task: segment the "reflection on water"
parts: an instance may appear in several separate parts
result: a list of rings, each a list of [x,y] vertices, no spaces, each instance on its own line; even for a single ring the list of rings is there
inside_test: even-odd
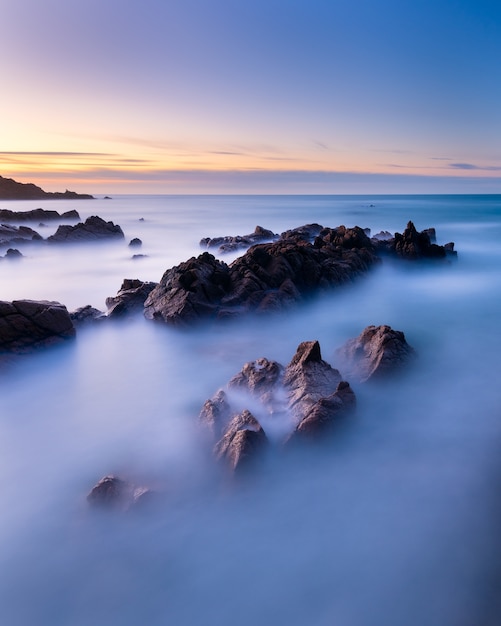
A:
[[[116,293],[124,277],[158,280],[166,268],[197,253],[200,237],[251,232],[257,223],[277,231],[309,222],[353,225],[352,210],[363,211],[364,224],[374,230],[402,230],[409,218],[420,228],[436,225],[439,242],[454,240],[460,257],[455,265],[404,269],[386,264],[358,283],[308,303],[289,313],[181,333],[140,319],[82,330],[75,343],[20,360],[1,374],[0,483],[4,503],[0,523],[0,622],[7,625],[134,625],[279,624],[325,626],[474,626],[500,623],[495,590],[499,583],[498,500],[501,390],[498,381],[501,336],[498,331],[500,273],[497,255],[496,199],[374,198],[130,198],[77,206],[83,218],[96,213],[121,224],[127,234],[125,243],[55,249],[31,246],[20,264],[1,263],[2,298],[30,297],[60,300],[72,308],[89,303],[103,310],[105,297]],[[420,356],[417,365],[396,382],[373,388],[353,384],[358,400],[357,413],[326,446],[283,456],[278,445],[253,480],[238,490],[223,480],[196,425],[200,405],[248,361],[264,356],[287,364],[301,340],[319,339],[324,359],[335,365],[335,348],[370,324],[388,324],[401,331]],[[154,487],[162,495],[154,508],[142,514],[119,516],[90,514],[84,496],[100,477],[111,472]],[[147,259],[133,263],[126,242],[140,236]]]

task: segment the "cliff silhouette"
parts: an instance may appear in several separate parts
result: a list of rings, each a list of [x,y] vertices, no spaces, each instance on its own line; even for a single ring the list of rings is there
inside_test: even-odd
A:
[[[95,199],[91,194],[80,194],[73,191],[66,190],[65,192],[46,192],[41,188],[31,183],[21,183],[9,178],[0,177],[0,200],[31,200],[54,199]]]

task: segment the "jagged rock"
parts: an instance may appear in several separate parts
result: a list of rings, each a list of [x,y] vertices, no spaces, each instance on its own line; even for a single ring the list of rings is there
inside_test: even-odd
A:
[[[86,219],[84,223],[81,222],[73,226],[67,225],[60,225],[55,234],[48,237],[47,241],[53,243],[69,243],[87,241],[93,241],[105,239],[124,239],[124,234],[120,226],[110,221],[107,222],[98,216],[92,216]]]
[[[43,239],[41,235],[34,230],[26,226],[18,226],[20,227],[4,224],[0,224],[0,246],[7,246],[13,244],[18,244],[36,241],[42,241]]]
[[[380,231],[380,232],[374,235],[373,238],[374,239],[381,241],[388,241],[393,239],[394,235],[388,231]]]
[[[406,228],[402,234],[396,232],[393,238],[382,238],[376,237],[371,240],[379,253],[384,253],[404,259],[409,260],[434,259],[443,259],[456,256],[454,249],[454,244],[448,244],[447,247],[435,244],[436,234],[434,228],[428,228],[418,233],[412,221],[409,221]]]
[[[298,346],[296,353],[286,368],[284,374],[283,383],[288,395],[288,403],[289,409],[295,418],[297,424],[306,417],[313,405],[323,398],[331,396],[336,390],[342,378],[338,370],[331,367],[321,356],[319,341],[305,341]]]
[[[385,325],[377,326],[371,325],[364,329],[358,337],[348,340],[336,353],[348,378],[362,382],[374,379],[379,379],[398,372],[402,368],[415,358],[415,351],[407,342],[403,332],[394,330],[389,326]]]
[[[213,397],[205,402],[199,415],[199,420],[210,432],[214,438],[219,438],[223,433],[227,427],[232,415],[232,410],[226,394],[223,390],[219,390]]]
[[[101,311],[95,308],[90,305],[86,305],[77,309],[74,311],[70,312],[70,317],[75,326],[94,322],[101,321],[107,319],[107,316]]]
[[[61,214],[54,210],[48,210],[40,208],[26,211],[14,211],[6,209],[0,209],[0,221],[5,222],[45,221],[68,220],[80,219],[79,213],[75,210],[68,211]]]
[[[242,249],[246,249],[255,244],[267,241],[272,241],[278,239],[279,235],[258,225],[255,229],[253,233],[240,236],[223,236],[212,238],[206,237],[199,242],[201,246],[208,249],[214,248],[218,248],[220,252],[231,252]]]
[[[75,328],[66,307],[58,302],[25,300],[19,300],[11,302],[0,301],[0,353],[8,352],[13,353],[26,353],[43,346],[47,346],[73,338],[75,334]]]
[[[299,440],[305,435],[321,437],[328,429],[330,424],[347,415],[355,406],[355,396],[348,383],[343,381],[339,372],[322,359],[318,341],[308,341],[300,344],[292,360],[285,368],[277,362],[262,358],[246,363],[240,372],[228,382],[227,391],[221,390],[203,405],[199,418],[216,437],[223,436],[215,446],[216,456],[225,456],[233,443],[238,431],[247,428],[260,433],[261,426],[256,415],[261,419],[274,420],[279,432],[286,434],[286,441]],[[237,435],[236,444],[253,446],[255,435]],[[252,413],[246,407],[252,407]]]
[[[88,503],[94,508],[108,510],[126,511],[139,508],[154,494],[149,488],[142,486],[136,486],[113,475],[109,475],[104,477],[95,485],[87,496]]]
[[[338,385],[335,392],[329,396],[321,398],[314,403],[288,439],[286,443],[296,442],[305,438],[313,439],[317,440],[321,437],[329,432],[339,419],[344,417],[355,409],[356,401],[355,395],[347,381],[341,381]]]
[[[116,296],[106,298],[106,305],[108,309],[107,317],[121,317],[127,314],[143,310],[145,300],[158,283],[151,282],[144,282],[137,279],[124,279],[121,287]]]
[[[233,418],[230,422],[221,440],[215,445],[214,452],[216,459],[225,462],[232,472],[241,473],[250,468],[264,451],[268,443],[266,435],[258,421],[248,410],[244,410],[243,412]]]
[[[75,192],[66,190],[65,192],[46,192],[39,187],[31,183],[20,183],[12,179],[0,176],[0,200],[18,200],[49,199],[93,199],[93,196],[86,194],[79,194]]]
[[[129,247],[140,247],[142,244],[142,240],[138,238],[134,238],[128,243]]]
[[[286,308],[320,289],[326,289],[349,282],[366,272],[378,260],[373,251],[372,244],[361,228],[340,227],[336,229],[322,229],[313,244],[303,239],[297,234],[273,243],[255,245],[229,266],[206,252],[166,271],[159,284],[152,292],[145,303],[145,316],[149,319],[161,320],[172,325],[187,325],[207,318],[220,319],[242,314],[250,311],[265,312]]]

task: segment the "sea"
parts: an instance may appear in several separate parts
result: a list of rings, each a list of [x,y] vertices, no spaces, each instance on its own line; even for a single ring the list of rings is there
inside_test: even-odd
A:
[[[125,277],[158,282],[166,270],[202,252],[201,238],[252,233],[258,224],[277,233],[308,223],[401,232],[411,220],[419,231],[434,226],[439,245],[454,241],[457,259],[441,264],[382,263],[362,278],[278,314],[255,316],[182,330],[136,317],[80,327],[75,341],[15,359],[0,371],[0,624],[7,626],[386,626],[496,626],[501,618],[501,196],[487,195],[117,195],[109,199],[0,202],[0,208],[77,210],[83,220],[94,214],[123,227],[125,240],[67,245],[29,244],[17,246],[24,258],[0,261],[0,299],[54,300],[74,310],[87,304],[106,312],[105,298],[116,295]],[[418,359],[397,377],[373,386],[352,382],[358,409],[328,441],[290,455],[281,454],[281,428],[269,428],[274,453],[242,484],[228,480],[213,458],[197,419],[202,405],[248,362],[263,356],[287,364],[302,341],[319,340],[323,359],[338,368],[337,348],[368,326],[384,324],[403,332]],[[162,496],[146,511],[120,513],[91,510],[85,497],[100,478],[112,474],[153,489]],[[31,224],[44,238],[56,231],[57,223]],[[213,253],[230,264],[241,253],[221,254]],[[135,237],[143,241],[139,249],[127,245]]]

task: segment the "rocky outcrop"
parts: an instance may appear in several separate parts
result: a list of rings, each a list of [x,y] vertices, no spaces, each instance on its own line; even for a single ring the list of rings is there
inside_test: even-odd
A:
[[[101,321],[107,319],[106,315],[101,311],[95,308],[90,305],[85,305],[87,306],[80,307],[74,311],[70,312],[70,317],[72,321],[75,326],[79,326],[85,324]]]
[[[88,194],[79,194],[75,192],[66,190],[65,192],[46,192],[41,188],[31,183],[21,183],[9,178],[0,177],[0,200],[27,200],[50,199],[93,199],[93,196]]]
[[[250,457],[257,455],[264,450],[266,435],[261,424],[263,420],[273,420],[278,431],[284,433],[283,439],[287,444],[305,439],[322,439],[334,424],[351,412],[355,406],[355,396],[348,383],[342,380],[340,373],[323,360],[318,341],[308,341],[300,344],[290,363],[285,367],[275,361],[261,358],[245,364],[240,372],[231,379],[225,389],[220,389],[212,399],[206,401],[199,415],[200,420],[218,441],[214,449],[217,458],[225,458],[233,471],[239,463],[250,462]]]
[[[108,297],[106,300],[106,305],[108,309],[107,317],[121,317],[134,312],[142,312],[145,300],[158,283],[151,282],[144,282],[137,279],[125,279],[120,289],[115,297]]]
[[[9,248],[6,252],[4,256],[0,256],[0,259],[13,260],[17,260],[23,257],[22,253],[18,250],[17,249]]]
[[[409,221],[406,228],[402,234],[396,232],[393,237],[388,237],[388,232],[380,233],[371,240],[379,254],[385,254],[412,261],[425,259],[436,260],[451,258],[457,256],[454,250],[454,244],[451,242],[443,246],[436,244],[436,233],[434,228],[428,228],[418,233],[412,221]]]
[[[107,239],[124,239],[124,234],[120,226],[110,221],[107,222],[98,216],[91,216],[84,221],[73,226],[69,225],[60,225],[55,234],[48,237],[47,241],[51,243],[62,243],[89,242]]]
[[[135,510],[141,508],[149,501],[154,494],[152,490],[147,487],[134,485],[114,475],[110,475],[102,478],[92,489],[87,496],[88,503],[95,509],[123,511]]]
[[[37,221],[35,222],[48,221],[79,220],[80,216],[76,210],[71,210],[61,214],[54,210],[47,210],[40,208],[26,211],[14,211],[6,209],[0,209],[0,222],[18,222]]]
[[[134,238],[128,243],[129,247],[138,247],[142,246],[142,240],[138,238]]]
[[[248,410],[244,410],[230,421],[226,429],[223,437],[219,440],[214,449],[216,459],[225,463],[231,472],[240,474],[245,471],[249,470],[263,453],[268,445],[268,440],[264,431],[260,424]]]
[[[15,226],[4,224],[0,224],[0,246],[9,246],[13,244],[19,244],[38,241],[43,241],[42,236],[34,230],[26,226]]]
[[[188,325],[207,318],[220,319],[242,314],[250,311],[265,312],[284,310],[319,290],[328,289],[347,283],[364,274],[378,260],[369,239],[362,229],[357,227],[350,229],[341,226],[335,229],[322,228],[312,244],[299,232],[290,231],[277,242],[252,246],[244,255],[228,265],[206,252],[166,271],[159,284],[152,292],[145,303],[145,316],[149,319],[160,320],[173,325]]]
[[[248,248],[258,243],[274,241],[278,239],[279,235],[258,225],[255,229],[253,233],[239,236],[223,236],[212,238],[207,237],[200,241],[200,246],[209,249],[217,248],[220,253],[232,252]]]
[[[375,326],[371,325],[364,329],[358,337],[348,340],[336,353],[342,368],[349,379],[364,383],[369,380],[380,379],[396,374],[409,364],[417,356],[414,350],[407,342],[403,332],[394,330],[388,325]]]
[[[58,302],[23,300],[19,300],[11,302],[0,301],[0,353],[26,353],[40,347],[47,346],[71,339],[75,336],[75,328],[66,307]]]

